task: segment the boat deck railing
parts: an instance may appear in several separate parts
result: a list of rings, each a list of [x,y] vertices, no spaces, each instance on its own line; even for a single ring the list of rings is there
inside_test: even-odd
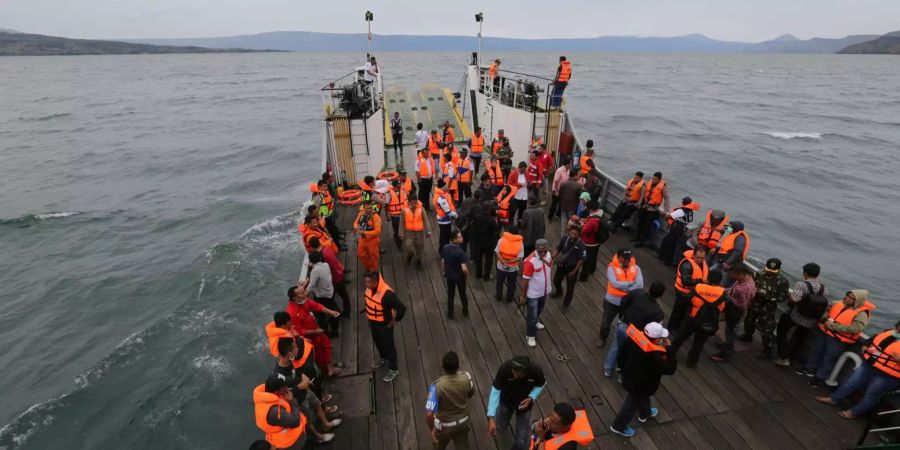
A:
[[[504,105],[529,112],[544,111],[549,110],[553,83],[553,79],[535,75],[506,70],[498,70],[498,79],[495,86],[495,80],[489,75],[489,68],[479,66],[480,92],[489,98]]]
[[[383,105],[382,96],[382,79],[380,75],[375,82],[366,82],[360,70],[356,70],[333,81],[321,88],[326,117],[330,118],[334,117],[367,118],[379,111]]]

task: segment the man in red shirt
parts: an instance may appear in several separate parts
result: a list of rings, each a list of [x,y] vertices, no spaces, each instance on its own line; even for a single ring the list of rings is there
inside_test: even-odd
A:
[[[311,252],[321,252],[325,261],[328,265],[331,272],[333,286],[336,293],[341,297],[343,305],[342,306],[341,317],[345,319],[350,317],[350,297],[347,291],[346,285],[344,281],[345,274],[351,271],[346,269],[330,248],[322,246],[318,238],[314,237],[309,240]]]
[[[584,220],[584,224],[582,228],[581,238],[586,247],[586,258],[583,264],[580,276],[580,281],[585,281],[594,273],[596,269],[600,245],[598,238],[598,233],[602,225],[602,219],[603,213],[597,200],[592,199],[586,205],[589,212],[588,217]]]
[[[301,286],[292,286],[288,291],[289,300],[286,310],[290,316],[293,328],[302,336],[310,340],[313,344],[315,359],[318,366],[329,376],[337,376],[342,372],[341,367],[333,363],[332,346],[330,340],[323,330],[316,321],[312,313],[317,312],[328,314],[334,317],[339,317],[341,313],[329,309],[307,297],[306,290]]]
[[[546,144],[540,144],[540,152],[539,160],[543,169],[543,184],[549,188],[550,183],[551,171],[554,164],[554,159],[548,150]],[[550,189],[548,189],[547,195],[548,197],[553,194]],[[543,199],[540,205],[543,205],[547,202]]]
[[[545,169],[544,168],[540,161],[540,153],[536,151],[531,154],[525,175],[530,195],[534,195],[539,198],[543,178]]]

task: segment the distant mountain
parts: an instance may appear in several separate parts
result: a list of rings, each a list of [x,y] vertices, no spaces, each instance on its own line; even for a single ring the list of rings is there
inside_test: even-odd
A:
[[[848,46],[840,50],[839,53],[846,54],[891,54],[900,55],[900,31],[889,33],[872,40]]]
[[[197,53],[251,52],[259,50],[249,50],[233,48],[205,48],[194,46],[160,46],[112,41],[72,39],[34,34],[28,34],[5,30],[0,32],[0,56],[33,56],[131,54]]]
[[[691,34],[677,37],[655,37],[609,36],[590,38],[556,39],[524,39],[485,37],[483,44],[492,51],[508,52],[513,51],[574,51],[625,52],[744,53],[833,53],[847,46],[874,39],[878,35],[857,35],[837,39],[817,38],[802,40],[790,34],[786,34],[775,39],[759,43],[752,43],[716,40],[700,34]],[[282,31],[257,34],[221,37],[169,39],[122,39],[126,42],[159,45],[199,46],[213,48],[275,49],[279,50],[311,52],[322,51],[365,51],[367,47],[366,34],[343,34],[296,31]],[[442,35],[425,36],[405,35],[375,35],[374,40],[379,51],[473,51],[476,45],[475,37]]]

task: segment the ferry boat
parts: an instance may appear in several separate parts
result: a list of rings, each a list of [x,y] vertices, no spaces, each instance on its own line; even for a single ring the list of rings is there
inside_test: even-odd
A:
[[[468,285],[470,318],[446,319],[446,293],[438,262],[437,233],[426,241],[424,270],[410,267],[390,244],[390,226],[382,229],[381,274],[407,307],[407,316],[394,328],[401,373],[392,383],[381,382],[381,373],[369,366],[377,356],[364,314],[363,276],[350,235],[358,205],[338,207],[338,226],[347,233],[348,250],[340,253],[341,261],[353,272],[348,276],[354,314],[343,323],[341,336],[333,340],[335,360],[345,363],[344,373],[328,384],[346,418],[330,446],[337,449],[430,449],[433,443],[423,415],[427,386],[441,375],[440,358],[448,349],[459,353],[462,368],[473,375],[476,391],[471,401],[471,446],[477,449],[505,448],[502,441],[487,434],[486,411],[493,376],[502,362],[524,353],[544,369],[548,382],[533,414],[533,420],[549,414],[555,401],[566,401],[586,411],[596,439],[588,448],[708,448],[836,449],[885,445],[892,427],[837,417],[838,409],[812,400],[825,392],[808,387],[808,378],[754,357],[761,343],[737,343],[736,354],[727,364],[717,364],[703,357],[695,370],[681,367],[674,376],[666,377],[653,401],[660,415],[646,424],[633,424],[638,433],[629,439],[612,434],[608,429],[626,394],[621,385],[601,372],[607,350],[596,346],[606,282],[604,268],[618,248],[632,246],[620,232],[601,246],[597,273],[585,282],[577,283],[574,303],[565,311],[555,299],[548,300],[535,349],[525,346],[523,313],[513,305],[493,300],[494,281],[472,280]],[[412,179],[415,156],[415,124],[421,122],[427,132],[448,121],[456,130],[456,145],[464,147],[475,126],[483,129],[486,145],[503,128],[514,152],[514,163],[527,158],[527,150],[533,141],[540,138],[555,156],[578,158],[585,147],[563,100],[559,107],[550,107],[553,80],[545,74],[527,74],[504,68],[499,71],[500,83],[492,84],[480,45],[482,14],[477,14],[479,48],[470,55],[459,90],[391,85],[391,73],[383,70],[373,82],[366,82],[362,65],[322,87],[324,117],[321,171],[333,177],[335,195],[353,188],[361,179],[408,168]],[[661,281],[669,288],[662,305],[667,314],[671,311],[674,268],[660,262],[649,249],[633,250],[646,282]],[[625,184],[600,169],[603,192],[600,202],[604,211],[611,214],[624,196]],[[398,111],[404,123],[402,152],[394,153],[388,118]],[[829,382],[836,385],[861,359],[850,352]],[[546,233],[554,245],[561,223],[550,223]],[[711,338],[704,354],[716,352]],[[433,231],[437,229],[433,216],[428,219]]]

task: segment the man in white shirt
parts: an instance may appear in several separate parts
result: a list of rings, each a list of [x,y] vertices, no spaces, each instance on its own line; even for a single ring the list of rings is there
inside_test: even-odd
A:
[[[420,121],[417,125],[416,140],[416,148],[417,152],[421,150],[425,150],[427,146],[429,135],[429,133],[423,129],[423,125]]]
[[[365,67],[364,80],[367,83],[372,83],[378,78],[379,72],[375,57],[374,56],[366,63]]]
[[[518,224],[521,220],[527,205],[528,196],[527,181],[525,173],[528,164],[523,161],[518,164],[517,170],[510,173],[507,183],[512,186],[517,186],[518,188],[513,198],[512,205],[509,215],[510,219],[516,216],[514,223]]]
[[[538,329],[544,329],[543,325],[539,320],[549,294],[552,288],[552,276],[551,272],[552,264],[549,248],[549,241],[540,238],[535,244],[535,251],[524,260],[523,277],[521,284],[521,293],[520,304],[525,304],[527,308],[526,325],[526,342],[529,347],[536,347],[536,342],[535,336]]]

